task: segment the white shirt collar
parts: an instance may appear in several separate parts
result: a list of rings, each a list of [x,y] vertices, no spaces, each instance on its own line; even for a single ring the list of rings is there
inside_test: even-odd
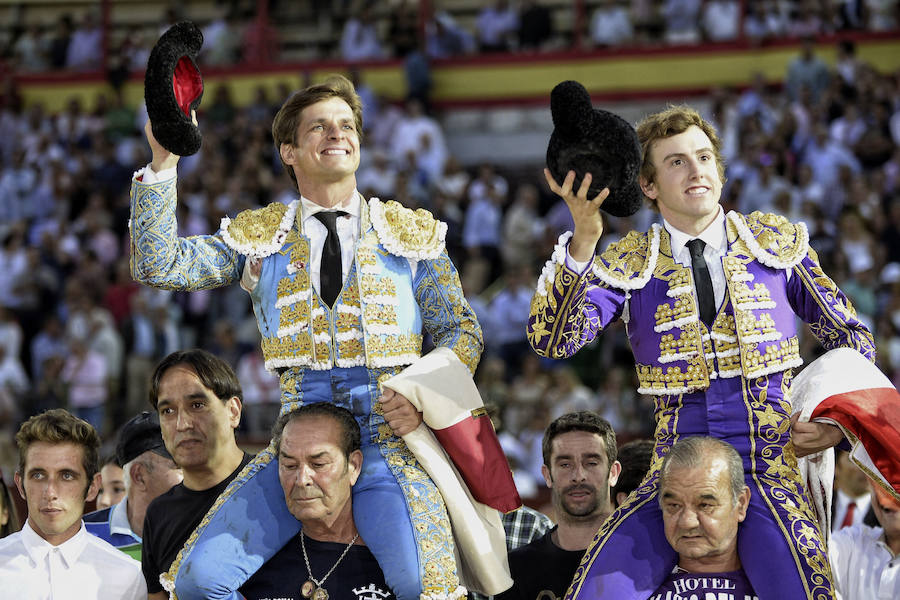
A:
[[[51,544],[35,532],[28,519],[23,527],[22,532],[22,541],[29,555],[36,564],[42,564],[47,554],[56,547],[59,551],[65,563],[66,567],[71,568],[79,558],[88,541],[87,536],[89,536],[82,520],[79,531],[70,539],[57,546]]]
[[[118,533],[132,536],[140,540],[140,537],[132,530],[127,513],[127,495],[122,501],[111,507],[109,517],[110,533]]]
[[[361,196],[355,189],[352,194],[345,200],[332,208],[326,208],[312,201],[302,195],[300,199],[302,219],[304,222],[317,213],[330,210],[341,210],[346,212],[353,217],[360,217],[361,213]]]
[[[725,249],[726,243],[725,213],[719,204],[717,216],[698,236],[690,235],[678,229],[663,218],[664,225],[670,236],[671,246],[673,257],[680,255],[689,241],[693,239],[698,238],[704,241],[706,245],[718,253],[722,253]]]

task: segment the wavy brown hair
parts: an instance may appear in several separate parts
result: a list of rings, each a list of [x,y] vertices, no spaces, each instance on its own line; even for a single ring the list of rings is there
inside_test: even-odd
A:
[[[694,109],[685,105],[678,105],[669,107],[662,111],[649,115],[639,122],[636,129],[642,152],[642,161],[639,176],[648,183],[654,183],[656,171],[651,158],[651,152],[655,141],[683,133],[691,127],[695,126],[702,130],[711,141],[720,179],[724,185],[725,179],[725,162],[721,154],[721,142],[714,127],[708,122]],[[654,210],[658,210],[657,201],[644,196]]]

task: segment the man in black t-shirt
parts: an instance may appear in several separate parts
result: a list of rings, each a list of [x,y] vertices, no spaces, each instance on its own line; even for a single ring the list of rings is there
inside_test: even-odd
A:
[[[275,424],[273,440],[279,463],[278,473],[288,510],[301,522],[302,530],[256,572],[238,591],[248,600],[325,600],[394,600],[394,595],[385,582],[382,570],[358,533],[353,519],[351,491],[360,473],[363,457],[360,447],[360,429],[349,410],[323,402],[305,405],[281,416]]]
[[[161,429],[166,448],[183,472],[183,482],[157,498],[148,506],[143,531],[142,569],[147,583],[149,600],[168,600],[168,595],[159,579],[162,574],[166,574],[186,541],[220,494],[252,458],[238,447],[234,432],[240,421],[242,398],[241,387],[231,367],[219,358],[203,350],[189,350],[172,353],[158,364],[151,381],[150,400],[159,415]]]
[[[544,465],[541,470],[551,491],[558,525],[543,536],[509,554],[509,565],[514,584],[511,589],[497,596],[497,600],[555,600],[563,598],[586,549],[601,525],[613,510],[609,489],[616,483],[621,467],[617,459],[617,447],[615,433],[608,421],[590,411],[564,414],[551,423],[545,432],[542,445]]]

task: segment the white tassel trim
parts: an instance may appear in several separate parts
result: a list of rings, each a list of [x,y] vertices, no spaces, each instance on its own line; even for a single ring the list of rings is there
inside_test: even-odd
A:
[[[694,385],[690,387],[666,388],[648,388],[644,387],[638,388],[637,392],[641,394],[658,396],[665,395],[676,395],[690,393],[700,389]]]
[[[293,200],[288,206],[277,229],[272,238],[268,243],[257,246],[252,244],[238,243],[227,230],[232,220],[228,217],[223,217],[220,223],[220,229],[223,239],[227,246],[246,256],[256,258],[264,258],[277,252],[283,245],[288,233],[292,227],[299,201]]]
[[[667,364],[669,363],[687,359],[699,355],[695,350],[694,352],[675,353],[667,355],[661,355],[659,358],[659,362],[663,364]]]
[[[651,226],[650,233],[650,241],[649,246],[650,254],[642,273],[635,277],[625,279],[613,277],[594,263],[592,269],[595,275],[605,283],[618,289],[627,290],[634,290],[643,288],[651,277],[658,259],[660,232],[661,228],[659,224],[655,223]]]
[[[409,250],[402,245],[393,234],[391,228],[385,219],[383,213],[384,207],[380,200],[374,197],[369,199],[369,212],[372,223],[378,235],[378,239],[387,251],[396,256],[417,260],[435,259],[440,256],[444,248],[447,226],[443,221],[437,221],[439,245],[429,251],[415,250]]]
[[[302,332],[308,328],[308,322],[301,322],[285,327],[279,328],[276,334],[279,338],[283,338],[298,334]]]
[[[391,296],[368,294],[364,293],[362,297],[363,301],[370,304],[393,305],[399,305],[399,300],[395,297]]]
[[[730,378],[740,376],[743,371],[739,368],[735,369],[725,370],[719,370],[719,376],[722,378]]]
[[[664,323],[654,326],[654,332],[660,333],[690,323],[699,321],[699,317],[695,315],[690,315],[676,320]]]
[[[740,272],[732,274],[731,279],[732,282],[749,282],[754,280],[755,278],[753,274],[748,272]]]
[[[350,331],[337,333],[334,338],[338,341],[346,341],[350,340],[363,339],[363,335],[361,330],[353,328]]]
[[[564,265],[567,252],[567,243],[574,233],[567,231],[560,235],[549,260],[545,264],[539,277],[537,284],[536,292],[542,296],[546,296],[556,275],[556,265]]]
[[[714,331],[711,335],[712,339],[723,342],[733,343],[737,342],[737,337],[724,334]]]
[[[689,286],[682,286],[670,289],[666,293],[667,297],[674,298],[680,296],[686,295],[690,295],[693,289]]]
[[[365,357],[361,355],[357,357],[352,359],[338,358],[336,362],[337,366],[343,368],[348,368],[365,365]]]
[[[371,335],[397,335],[402,333],[398,325],[386,325],[374,324],[372,325],[367,325],[366,328],[367,332]]]
[[[304,290],[306,291],[297,292],[284,297],[281,297],[276,300],[275,307],[280,308],[300,302],[308,299],[310,295],[310,290]]]
[[[313,337],[314,342],[319,343],[328,343],[331,341],[331,337],[329,333],[316,333]]]
[[[735,304],[734,307],[735,310],[745,310],[762,309],[775,308],[777,304],[773,301],[765,301],[761,302],[747,302]]]
[[[782,338],[782,334],[776,331],[771,333],[754,335],[745,336],[742,340],[744,344],[751,343],[756,343],[763,342],[774,341],[778,340]]]
[[[385,367],[407,365],[411,364],[421,357],[418,354],[408,353],[399,355],[384,357],[377,357],[370,359],[371,367]]]
[[[740,236],[747,245],[753,255],[763,264],[769,267],[777,269],[788,269],[792,268],[804,258],[808,250],[809,237],[808,230],[805,223],[801,222],[794,224],[798,231],[799,244],[802,250],[793,261],[786,261],[779,258],[761,247],[750,230],[740,216],[736,212],[732,211],[727,215],[737,229]]]
[[[265,368],[269,371],[274,373],[277,369],[289,367],[302,367],[314,370],[328,370],[334,367],[331,362],[312,362],[301,357],[296,358],[276,359],[270,359],[265,361]]]
[[[338,313],[350,314],[355,316],[359,316],[363,313],[359,307],[346,305],[338,305]]]

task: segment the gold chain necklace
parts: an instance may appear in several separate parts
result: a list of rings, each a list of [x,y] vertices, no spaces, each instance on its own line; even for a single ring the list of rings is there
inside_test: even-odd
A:
[[[301,547],[306,568],[310,579],[301,585],[301,593],[304,598],[309,598],[312,600],[328,600],[328,592],[322,587],[325,581],[331,574],[342,560],[359,537],[359,532],[355,536],[342,552],[340,556],[334,564],[320,581],[313,577],[305,545],[305,535],[301,529]]]

